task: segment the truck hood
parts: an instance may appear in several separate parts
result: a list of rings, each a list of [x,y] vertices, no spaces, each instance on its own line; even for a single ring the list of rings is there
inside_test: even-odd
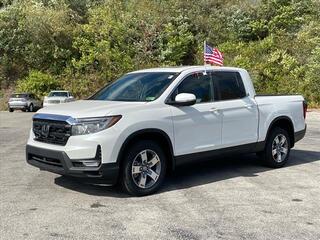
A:
[[[142,106],[146,104],[145,102],[128,102],[110,101],[88,100],[80,100],[78,101],[50,106],[41,109],[36,113],[52,114],[70,116],[74,118],[78,118],[95,117],[111,115],[120,115],[128,109],[136,108]]]

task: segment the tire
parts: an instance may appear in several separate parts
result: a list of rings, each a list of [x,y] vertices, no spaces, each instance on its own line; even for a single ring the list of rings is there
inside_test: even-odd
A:
[[[31,103],[28,109],[29,112],[33,112],[34,111],[34,107],[32,103]]]
[[[275,127],[271,132],[268,137],[264,151],[260,153],[258,153],[258,156],[261,157],[264,162],[268,167],[277,168],[283,167],[287,162],[290,154],[290,150],[291,146],[290,139],[289,135],[287,131],[281,128],[277,127]]]
[[[165,178],[167,167],[167,158],[164,152],[160,146],[156,142],[149,140],[145,140],[138,142],[128,149],[123,160],[122,177],[122,184],[125,190],[130,194],[136,196],[142,196],[151,194],[157,191],[162,185]],[[148,161],[146,163],[142,163],[144,159]]]
[[[9,108],[9,112],[13,112],[15,110],[13,108]]]

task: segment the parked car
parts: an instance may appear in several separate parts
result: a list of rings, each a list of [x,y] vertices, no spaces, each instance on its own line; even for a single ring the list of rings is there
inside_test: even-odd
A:
[[[31,93],[15,93],[10,96],[8,103],[8,108],[9,112],[13,112],[15,110],[19,109],[19,110],[32,112],[42,107],[42,103],[40,99],[38,97]]]
[[[75,100],[71,93],[68,91],[62,91],[58,90],[56,91],[52,91],[46,96],[44,98],[43,106],[45,107],[47,106],[54,105],[62,103],[70,102]]]
[[[209,67],[200,66],[194,67],[163,68],[142,70],[126,74],[114,83],[103,88],[89,99],[41,109],[33,118],[33,126],[26,148],[27,162],[41,169],[60,174],[98,180],[114,185],[118,180],[130,194],[142,196],[153,193],[160,188],[168,171],[183,163],[208,158],[214,159],[217,154],[257,153],[268,166],[276,168],[281,167],[288,161],[290,150],[305,135],[306,127],[305,121],[307,106],[302,96],[296,95],[260,96],[256,94],[248,72],[244,69],[227,67]]]

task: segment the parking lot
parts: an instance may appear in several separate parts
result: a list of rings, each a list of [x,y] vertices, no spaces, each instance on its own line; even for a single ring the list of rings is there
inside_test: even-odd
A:
[[[169,177],[161,191],[154,195],[140,198],[130,197],[114,187],[89,185],[51,173],[42,171],[25,163],[25,146],[31,125],[32,113],[13,112],[15,113],[0,112],[0,239],[238,239],[320,239],[320,112],[309,112],[307,118],[308,128],[306,137],[292,149],[289,165],[280,169],[270,169],[263,166],[255,155],[234,156],[181,167]]]

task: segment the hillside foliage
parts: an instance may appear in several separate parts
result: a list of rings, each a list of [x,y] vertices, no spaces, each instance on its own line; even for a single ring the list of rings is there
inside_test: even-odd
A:
[[[202,64],[203,40],[223,51],[226,65],[246,68],[251,74],[258,93],[300,93],[306,97],[310,105],[320,106],[320,0],[255,0],[250,1],[230,0],[108,0],[2,0],[0,4],[0,78],[1,90],[16,88],[16,91],[32,91],[41,97],[51,89],[62,88],[72,91],[78,98],[85,98],[101,87],[126,72],[147,67]]]

